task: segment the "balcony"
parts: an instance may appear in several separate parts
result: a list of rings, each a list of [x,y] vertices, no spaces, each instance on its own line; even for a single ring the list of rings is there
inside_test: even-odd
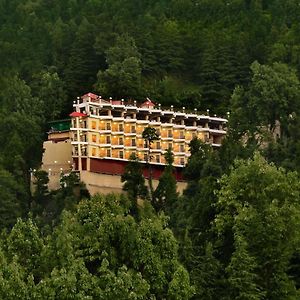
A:
[[[148,124],[149,122],[149,120],[137,120],[136,123],[139,124]]]
[[[111,148],[117,149],[121,149],[124,148],[124,145],[117,144],[113,144],[112,143]]]
[[[210,129],[209,132],[214,134],[221,135],[225,135],[226,133],[226,131],[225,130],[215,129]]]
[[[174,150],[173,152],[174,156],[185,156],[186,152],[185,154],[185,151],[176,151]]]
[[[111,130],[100,130],[99,133],[102,134],[110,134],[111,132]]]
[[[111,144],[109,143],[99,143],[99,146],[104,148],[111,147]]]
[[[187,126],[183,124],[184,125],[180,124],[175,124],[172,126],[176,129],[183,129]]]

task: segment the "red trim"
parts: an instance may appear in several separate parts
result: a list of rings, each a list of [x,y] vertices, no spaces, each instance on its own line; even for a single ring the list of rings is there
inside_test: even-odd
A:
[[[126,163],[125,161],[108,160],[102,159],[95,159],[91,158],[90,161],[90,171],[92,172],[99,173],[103,173],[113,175],[119,175],[123,174],[125,169]]]
[[[78,112],[72,112],[72,113],[68,115],[71,117],[87,117],[87,114],[82,113]]]
[[[125,166],[127,165],[128,161],[123,161],[104,159],[97,159],[91,158],[90,161],[90,170],[91,172],[108,174],[111,175],[121,175],[123,174],[125,170]],[[162,174],[164,170],[165,166],[161,165],[153,165],[155,164],[151,165],[152,169],[152,175],[154,179],[159,179]],[[182,173],[183,169],[181,168],[176,168],[175,166],[174,171],[174,175],[177,181],[183,181],[183,175]],[[144,165],[143,172],[144,177],[147,178],[149,177],[149,172],[148,168]]]

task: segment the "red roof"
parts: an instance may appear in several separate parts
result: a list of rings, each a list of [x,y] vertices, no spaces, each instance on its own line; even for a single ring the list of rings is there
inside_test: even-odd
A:
[[[81,97],[81,98],[90,97],[93,99],[97,99],[98,97],[99,96],[93,93],[88,93],[82,96]]]
[[[115,105],[121,105],[122,103],[122,101],[118,100],[112,100],[112,104]]]
[[[85,117],[88,115],[83,113],[77,112],[72,112],[72,113],[68,115],[71,117]]]
[[[147,100],[141,104],[141,107],[153,107],[156,105],[150,100],[152,99],[147,98]]]

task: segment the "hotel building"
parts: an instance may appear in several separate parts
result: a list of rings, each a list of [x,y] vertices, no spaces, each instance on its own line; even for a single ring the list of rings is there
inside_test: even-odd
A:
[[[149,99],[139,105],[135,101],[128,103],[123,100],[115,101],[111,99],[105,100],[91,92],[77,99],[73,104],[74,112],[70,113],[71,121],[70,135],[71,139],[73,161],[75,170],[115,175],[121,175],[131,154],[135,153],[142,163],[146,162],[150,150],[150,163],[153,165],[153,176],[158,179],[165,165],[164,154],[169,147],[173,150],[175,174],[178,181],[182,180],[182,169],[188,161],[189,154],[189,144],[193,137],[197,137],[204,142],[209,143],[216,148],[220,147],[226,132],[227,119],[201,114],[196,110],[189,112],[182,107],[181,111],[175,110],[172,106],[168,109],[163,109],[160,104],[155,104]],[[159,139],[153,142],[149,151],[142,137],[142,131],[149,126],[156,129]],[[147,178],[147,171],[145,167],[145,174]]]

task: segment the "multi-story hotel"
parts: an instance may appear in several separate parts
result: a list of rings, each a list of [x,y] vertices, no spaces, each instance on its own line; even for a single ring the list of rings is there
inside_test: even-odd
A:
[[[70,115],[72,120],[59,120],[50,124],[50,130],[48,134],[48,141],[44,141],[44,151],[42,169],[48,172],[50,181],[49,189],[58,189],[60,176],[71,171],[79,171],[80,179],[84,182],[91,193],[97,193],[122,192],[121,176],[131,154],[135,153],[142,163],[146,163],[149,153],[151,158],[152,172],[155,186],[164,168],[164,153],[170,147],[174,154],[174,174],[178,182],[178,191],[182,191],[185,186],[182,175],[182,171],[190,155],[189,150],[189,144],[194,136],[216,148],[220,147],[226,132],[226,126],[227,120],[206,114],[202,114],[194,110],[190,112],[183,108],[179,111],[172,107],[165,109],[148,99],[140,105],[134,101],[129,103],[124,101],[105,100],[95,94],[89,93],[76,100],[73,105],[74,110]],[[142,137],[143,130],[149,126],[156,129],[159,139],[153,142],[150,150]],[[149,176],[146,166],[143,171],[145,177]]]
[[[203,141],[209,143],[214,147],[219,147],[226,132],[226,127],[227,120],[219,117],[206,115],[198,113],[196,109],[191,112],[187,111],[183,107],[181,111],[175,110],[172,106],[168,109],[163,109],[159,104],[155,104],[149,99],[139,105],[134,101],[128,104],[124,101],[105,100],[91,92],[77,99],[73,104],[74,112],[70,114],[71,118],[71,135],[72,153],[75,170],[109,174],[122,174],[131,153],[135,153],[142,162],[146,162],[150,151],[150,162],[153,166],[154,177],[158,178],[165,164],[164,153],[170,147],[174,154],[174,164],[177,179],[181,180],[181,170],[187,162],[189,155],[189,144],[193,137],[197,137]],[[142,137],[142,133],[147,126],[155,128],[160,138],[153,142],[149,151]]]

